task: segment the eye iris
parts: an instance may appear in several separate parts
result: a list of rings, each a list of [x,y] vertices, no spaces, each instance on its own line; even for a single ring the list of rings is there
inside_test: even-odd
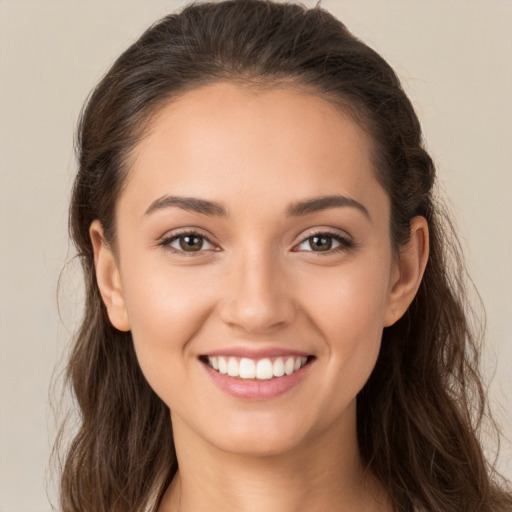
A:
[[[185,235],[179,238],[179,242],[180,248],[185,251],[198,251],[202,248],[203,244],[203,239],[197,236],[193,235]]]
[[[310,245],[313,250],[318,251],[326,251],[332,248],[332,237],[323,235],[317,235],[310,238]]]

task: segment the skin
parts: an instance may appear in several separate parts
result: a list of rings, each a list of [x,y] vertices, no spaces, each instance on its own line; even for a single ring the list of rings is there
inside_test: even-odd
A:
[[[418,289],[428,256],[428,230],[424,218],[412,219],[410,243],[396,256],[390,243],[389,197],[376,180],[371,160],[372,140],[352,119],[321,99],[289,87],[258,90],[220,82],[191,91],[162,108],[132,156],[129,177],[117,204],[117,245],[115,250],[105,242],[99,220],[91,226],[98,282],[112,324],[120,330],[131,330],[140,366],[150,385],[170,408],[180,470],[161,503],[160,512],[226,511],[390,511],[384,490],[362,467],[356,438],[356,396],[369,377],[377,359],[383,330],[403,315]],[[311,360],[298,383],[284,394],[268,399],[250,400],[232,396],[214,384],[199,357],[217,350],[228,351],[233,347],[249,350],[280,347],[307,353]],[[287,209],[298,201],[339,194],[358,202],[367,212],[351,205],[332,207],[298,216],[287,215]],[[198,198],[222,204],[225,216],[203,214],[173,206],[154,208],[155,202],[167,195]],[[168,239],[185,227],[211,239],[192,255],[180,249],[179,239]],[[329,237],[333,249],[321,251],[310,241],[315,232],[342,237],[347,243]]]

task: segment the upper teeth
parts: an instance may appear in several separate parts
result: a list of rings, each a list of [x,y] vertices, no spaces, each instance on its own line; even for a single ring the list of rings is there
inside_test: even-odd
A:
[[[223,356],[213,357],[207,356],[209,366],[223,374],[244,379],[252,379],[267,380],[273,377],[280,377],[284,375],[290,375],[302,367],[307,361],[307,357],[276,357],[273,362],[270,358],[256,360],[245,358],[225,357]]]

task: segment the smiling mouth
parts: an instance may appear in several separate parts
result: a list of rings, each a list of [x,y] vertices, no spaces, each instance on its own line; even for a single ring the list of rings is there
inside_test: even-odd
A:
[[[243,380],[268,380],[291,375],[298,371],[313,360],[315,356],[290,356],[270,358],[255,359],[226,356],[205,356],[200,356],[200,360],[218,373]]]

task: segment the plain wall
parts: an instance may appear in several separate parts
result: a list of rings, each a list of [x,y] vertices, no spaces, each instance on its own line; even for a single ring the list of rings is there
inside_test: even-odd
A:
[[[60,295],[61,318],[57,309],[57,282],[63,266],[72,254],[67,237],[67,208],[72,179],[76,169],[73,151],[73,135],[80,108],[88,93],[116,57],[149,23],[185,2],[149,0],[128,1],[0,0],[0,433],[0,512],[41,512],[50,510],[45,489],[45,474],[55,429],[47,393],[55,366],[62,357],[81,307],[79,274],[73,264],[64,271]],[[489,375],[496,370],[490,394],[507,437],[512,439],[512,262],[512,154],[510,141],[512,134],[512,2],[505,0],[325,0],[322,5],[342,19],[353,32],[381,53],[395,67],[413,101],[422,121],[428,146],[437,163],[440,178],[454,212],[466,251],[469,268],[487,309],[488,325],[484,365]],[[499,467],[512,480],[512,451],[510,443],[504,442]]]

